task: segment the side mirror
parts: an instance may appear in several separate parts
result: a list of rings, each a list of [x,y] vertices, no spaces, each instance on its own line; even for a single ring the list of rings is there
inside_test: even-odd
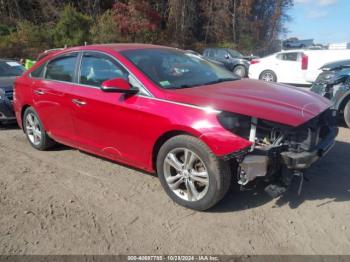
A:
[[[138,93],[138,89],[131,86],[129,82],[122,78],[115,78],[113,79],[107,80],[103,82],[101,86],[101,90],[105,92],[112,92],[119,93],[130,94],[130,95]]]
[[[227,53],[225,56],[225,59],[230,59],[230,57]]]

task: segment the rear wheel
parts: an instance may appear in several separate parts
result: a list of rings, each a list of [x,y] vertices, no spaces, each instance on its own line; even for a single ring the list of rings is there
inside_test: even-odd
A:
[[[260,74],[259,79],[267,82],[275,82],[277,81],[277,77],[275,73],[273,71],[269,70],[266,70],[264,71]]]
[[[157,156],[157,172],[161,183],[166,192],[172,200],[181,205],[196,210],[205,210],[215,205],[227,192],[231,182],[231,177],[229,165],[222,160],[217,158],[203,142],[194,137],[186,135],[180,135],[172,138],[163,144]]]
[[[346,105],[344,109],[344,119],[346,123],[346,124],[350,129],[350,100],[349,100]]]
[[[48,136],[45,130],[39,117],[35,111],[32,107],[30,107],[25,110],[23,118],[23,127],[28,140],[33,147],[39,150],[46,150],[54,146],[55,142]]]
[[[246,68],[244,66],[240,65],[236,66],[235,66],[233,70],[233,74],[234,73],[240,77],[242,77],[242,78],[246,76]]]

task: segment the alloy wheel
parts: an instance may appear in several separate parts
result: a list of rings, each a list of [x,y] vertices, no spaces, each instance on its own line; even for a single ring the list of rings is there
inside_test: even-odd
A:
[[[32,113],[29,113],[26,117],[25,123],[25,127],[27,135],[31,143],[37,146],[38,145],[41,143],[42,137],[42,132],[39,121],[36,116]]]
[[[175,148],[169,152],[166,156],[163,166],[165,179],[169,188],[179,197],[184,200],[189,201],[197,201],[201,199],[205,196],[208,191],[209,185],[209,177],[207,169],[202,159],[196,154],[192,151],[186,148]]]
[[[272,73],[268,72],[264,73],[261,79],[264,81],[268,82],[272,82],[274,81],[274,77]]]

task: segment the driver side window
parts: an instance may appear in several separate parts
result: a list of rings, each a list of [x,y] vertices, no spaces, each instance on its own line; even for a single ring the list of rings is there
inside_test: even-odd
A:
[[[103,55],[95,54],[84,54],[82,58],[80,74],[79,83],[92,86],[100,87],[104,81],[109,80],[115,78],[121,78],[128,79],[128,73],[119,65],[114,61],[108,57]]]

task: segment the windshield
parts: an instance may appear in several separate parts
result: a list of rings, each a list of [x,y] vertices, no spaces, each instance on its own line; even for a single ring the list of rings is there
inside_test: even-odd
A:
[[[239,52],[235,50],[230,49],[226,50],[229,52],[231,56],[235,58],[240,58],[244,56]]]
[[[18,76],[22,75],[25,70],[24,67],[17,62],[13,61],[0,61],[0,77],[9,77]]]
[[[213,84],[225,81],[231,81],[239,79],[236,75],[227,70],[204,59],[200,56],[191,53],[173,49],[166,49],[161,48],[157,49],[129,50],[120,53],[128,59],[139,69],[155,83],[159,86],[166,89],[173,89],[194,87],[196,86]]]

